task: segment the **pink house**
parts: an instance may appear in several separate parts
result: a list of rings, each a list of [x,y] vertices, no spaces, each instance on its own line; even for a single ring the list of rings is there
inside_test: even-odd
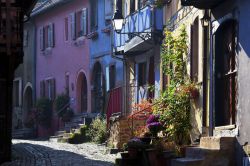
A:
[[[47,97],[53,101],[57,95],[64,93],[68,94],[71,99],[71,106],[76,114],[86,113],[91,111],[91,94],[89,66],[89,42],[86,36],[89,30],[89,13],[88,15],[89,7],[88,0],[52,0],[48,1],[45,1],[36,6],[33,12],[31,19],[33,20],[36,27],[36,53],[36,95],[37,99],[41,97]],[[54,130],[59,129],[54,124],[53,126]]]

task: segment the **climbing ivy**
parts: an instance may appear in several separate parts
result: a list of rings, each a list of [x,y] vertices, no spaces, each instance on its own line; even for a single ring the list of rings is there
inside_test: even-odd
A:
[[[155,100],[155,104],[153,108],[155,114],[160,114],[160,119],[163,124],[164,128],[164,132],[169,139],[176,142],[176,144],[180,145],[188,143],[189,139],[189,132],[191,128],[190,121],[190,95],[189,91],[190,81],[187,76],[187,72],[186,68],[187,62],[185,55],[187,55],[187,34],[185,28],[186,27],[182,27],[177,35],[174,36],[173,33],[167,30],[165,32],[165,39],[162,45],[162,50],[161,55],[163,72],[170,78],[170,82],[167,86],[167,89],[163,91],[160,98]]]

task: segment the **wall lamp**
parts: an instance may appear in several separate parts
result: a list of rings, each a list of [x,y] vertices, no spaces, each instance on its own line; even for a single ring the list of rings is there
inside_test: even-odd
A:
[[[208,27],[210,22],[211,17],[210,19],[208,12],[207,14],[207,11],[205,11],[203,18],[200,19],[201,23],[203,27]]]

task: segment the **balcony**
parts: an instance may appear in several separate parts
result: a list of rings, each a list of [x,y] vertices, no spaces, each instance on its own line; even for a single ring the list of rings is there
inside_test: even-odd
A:
[[[211,9],[224,1],[226,0],[181,0],[182,7],[183,6],[193,6],[200,9]]]
[[[152,43],[154,38],[154,34],[158,33],[162,35],[163,23],[163,18],[162,9],[155,8],[149,5],[140,9],[134,13],[130,15],[125,18],[125,24],[124,24],[122,29],[121,34],[114,32],[114,43],[115,51],[117,52],[122,51],[125,53],[133,53],[146,50],[150,47],[152,47]],[[145,32],[146,33],[141,33],[141,32]]]

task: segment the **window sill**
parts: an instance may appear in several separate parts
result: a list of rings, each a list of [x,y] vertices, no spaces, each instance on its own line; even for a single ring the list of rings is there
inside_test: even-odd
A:
[[[73,45],[77,47],[84,45],[86,37],[87,36],[81,36],[79,37],[71,43],[73,44]]]
[[[87,36],[88,39],[96,39],[98,36],[98,32],[96,31],[89,33]]]
[[[42,55],[44,55],[44,56],[52,54],[52,47],[47,47],[46,49],[42,51]]]
[[[100,30],[104,33],[110,34],[111,30],[111,28],[110,27]]]

